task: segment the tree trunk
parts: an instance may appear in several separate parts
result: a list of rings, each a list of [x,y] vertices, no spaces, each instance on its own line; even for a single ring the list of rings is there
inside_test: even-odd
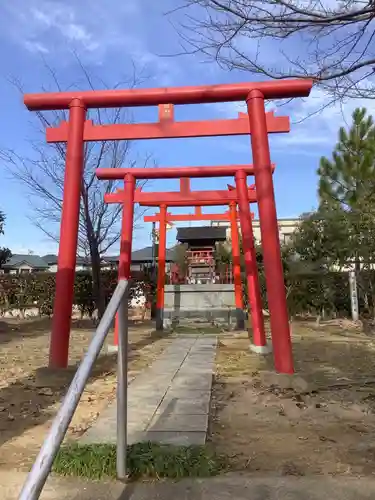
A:
[[[94,241],[93,244],[90,244],[91,264],[92,280],[93,294],[94,300],[98,314],[98,319],[101,319],[104,313],[106,307],[105,302],[104,289],[103,291],[101,276],[101,261],[99,251]]]
[[[315,324],[315,328],[319,328],[320,326],[321,317],[320,310],[316,318]]]

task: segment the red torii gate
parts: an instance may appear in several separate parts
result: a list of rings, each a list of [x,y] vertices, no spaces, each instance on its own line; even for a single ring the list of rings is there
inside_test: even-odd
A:
[[[166,241],[166,223],[171,222],[211,221],[230,221],[232,252],[233,278],[235,290],[236,320],[236,326],[238,330],[243,330],[245,326],[244,317],[244,308],[241,276],[240,255],[239,235],[238,226],[239,214],[236,207],[237,205],[235,201],[229,201],[229,210],[223,213],[202,213],[202,207],[195,207],[194,214],[173,214],[167,211],[164,218],[164,206],[161,206],[159,213],[149,216],[144,216],[144,222],[159,223],[159,238],[158,271],[157,304],[161,302],[160,297],[161,283],[163,287],[162,293],[164,290],[164,283],[161,277],[159,281],[160,269],[165,264],[164,251],[163,247],[160,243]],[[254,214],[251,214],[252,219]]]
[[[252,171],[252,167],[244,165],[231,166],[209,167],[192,167],[156,169],[165,171],[165,177],[170,178],[194,173],[198,177],[207,177],[211,174],[225,176],[235,173],[236,177],[243,172],[240,183],[245,182],[244,198],[239,201],[236,189],[228,185],[229,190],[194,191],[190,189],[190,176],[180,178],[180,192],[143,192],[141,188],[135,189],[134,195],[134,202],[144,206],[159,206],[162,216],[161,231],[159,237],[159,259],[157,289],[157,315],[156,322],[158,331],[163,328],[166,245],[166,215],[168,206],[190,206],[194,203],[198,206],[219,206],[232,203],[236,214],[235,206],[238,200],[240,209],[239,216],[242,227],[248,226],[252,238],[243,238],[246,271],[249,294],[249,302],[253,332],[253,349],[257,352],[267,352],[267,348],[256,259],[252,230],[249,204],[257,201],[254,185],[246,188],[246,173]],[[123,203],[123,218],[127,216],[125,205],[129,203],[125,190],[118,189],[115,193],[105,194],[104,199],[107,203]],[[130,274],[131,255],[121,256],[122,249],[121,245],[119,267],[119,279],[125,277],[129,278]],[[115,169],[97,169],[98,178],[113,178]],[[130,241],[123,246],[131,250],[131,233],[122,233],[121,240]],[[237,224],[235,219],[235,236],[239,267],[239,241]],[[242,289],[240,271],[240,267],[237,274],[237,285],[241,290],[240,296],[242,301]],[[137,169],[136,176],[144,176],[144,169]],[[121,229],[129,231],[128,223]],[[117,345],[117,327],[115,333],[115,345]],[[135,168],[128,171],[134,174]],[[121,264],[124,259],[124,269]]]
[[[107,125],[105,131],[99,126],[93,126],[96,132],[95,137],[89,136],[85,126],[86,112],[91,108],[150,106],[177,104],[192,104],[237,101],[246,101],[249,119],[249,126],[255,171],[255,182],[259,195],[259,210],[261,234],[264,247],[264,256],[272,335],[280,341],[280,350],[275,356],[275,366],[277,371],[289,373],[293,372],[289,326],[279,242],[268,139],[267,116],[265,110],[265,100],[309,96],[313,83],[312,79],[294,79],[205,86],[144,89],[127,89],[91,91],[75,91],[29,94],[24,95],[24,104],[32,111],[69,109],[69,121],[66,133],[62,130],[60,139],[55,136],[53,140],[67,141],[66,164],[57,277],[50,351],[50,366],[59,367],[67,367],[78,231],[80,200],[80,189],[83,170],[84,140],[108,140],[110,128],[117,125]],[[149,124],[140,124],[143,128],[138,130],[138,138],[150,138]],[[129,139],[124,124],[123,135],[117,127],[116,139]],[[160,123],[158,137],[169,137],[163,131],[164,123]],[[192,132],[186,133],[195,129],[187,126],[184,137],[196,136]],[[216,135],[212,130],[200,136]],[[183,131],[179,130],[173,137],[180,137]]]
[[[230,211],[228,210],[224,212],[218,213],[202,213],[202,206],[196,206],[194,212],[195,213],[183,214],[174,214],[167,211],[165,221],[166,219],[166,223],[173,222],[181,222],[204,221],[225,221],[230,222]],[[153,215],[148,215],[144,216],[144,222],[160,223],[160,216],[161,218],[160,212]],[[235,212],[236,220],[239,220],[239,215],[237,211]],[[231,201],[229,205],[236,205],[235,201]],[[254,213],[250,213],[253,220],[254,218]]]
[[[86,120],[84,127],[84,141],[118,140],[134,140],[168,138],[182,138],[197,137],[243,135],[250,135],[250,127],[248,117],[246,113],[239,112],[237,119],[223,119],[174,122],[174,107],[170,104],[159,105],[159,121],[155,123],[94,125],[92,120]],[[274,111],[266,112],[267,133],[286,133],[290,131],[290,125],[288,116],[274,116]],[[57,128],[47,128],[47,142],[67,142],[69,132],[69,123],[63,120]]]

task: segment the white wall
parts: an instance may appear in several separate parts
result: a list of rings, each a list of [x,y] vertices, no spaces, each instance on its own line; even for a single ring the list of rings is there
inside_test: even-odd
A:
[[[280,243],[286,243],[293,233],[298,226],[299,219],[278,219]],[[253,220],[253,230],[255,242],[261,243],[260,225],[259,220]],[[228,227],[226,232],[228,240],[231,239],[231,232],[229,224],[227,221],[212,221],[210,225],[215,226]],[[240,224],[238,223],[239,228],[239,232],[241,232]]]

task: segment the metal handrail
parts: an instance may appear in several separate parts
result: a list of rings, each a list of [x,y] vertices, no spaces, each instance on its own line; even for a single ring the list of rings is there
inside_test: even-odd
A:
[[[87,351],[75,375],[47,436],[20,493],[19,500],[38,500],[52,467],[55,458],[65,436],[88,380],[93,366],[100,352],[115,316],[118,310],[118,336],[119,340],[118,351],[117,411],[117,474],[119,479],[126,479],[127,416],[127,362],[128,308],[127,300],[128,280],[120,280],[98,326]]]

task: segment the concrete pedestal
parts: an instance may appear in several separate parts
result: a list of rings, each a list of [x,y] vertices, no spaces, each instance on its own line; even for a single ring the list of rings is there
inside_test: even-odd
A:
[[[155,322],[156,326],[155,327],[157,331],[162,331],[164,327],[164,310],[162,309],[157,308],[155,314]]]
[[[229,325],[235,323],[237,329],[244,329],[244,311],[236,309],[235,303],[234,288],[234,284],[214,284],[168,285],[165,286],[165,298],[164,319],[169,319],[175,324],[184,319],[192,319],[221,322]]]
[[[236,330],[241,330],[239,331],[245,330],[245,314],[243,310],[243,309],[236,308],[235,314],[236,316]]]
[[[259,346],[252,344],[251,344],[249,348],[250,348],[250,351],[255,353],[257,354],[264,355],[268,354],[272,352],[272,345],[270,344],[268,344],[264,346]]]

